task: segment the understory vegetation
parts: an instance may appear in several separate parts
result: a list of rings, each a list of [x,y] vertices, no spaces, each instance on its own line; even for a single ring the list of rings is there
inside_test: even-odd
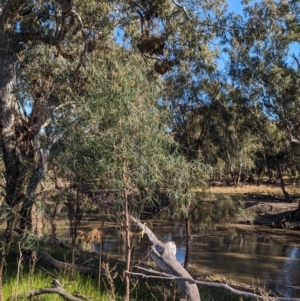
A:
[[[115,260],[111,261],[104,259],[102,266],[102,279],[99,285],[98,279],[90,275],[85,275],[78,272],[64,271],[60,271],[38,261],[32,261],[32,257],[25,257],[21,260],[14,255],[7,258],[7,263],[10,267],[5,272],[4,288],[3,292],[5,300],[29,300],[27,293],[53,287],[52,283],[54,279],[58,280],[64,289],[74,296],[84,300],[114,301],[123,300],[124,290],[125,289],[123,280],[124,278],[123,268],[124,262]],[[147,279],[136,278],[132,280],[134,284],[131,294],[131,300],[141,300],[146,301],[163,300],[167,301],[178,300],[179,296],[179,292],[175,282],[171,280]],[[221,289],[203,287],[200,288],[202,300],[229,300],[234,301],[240,299],[235,295],[227,292]],[[71,260],[71,253],[58,247],[54,248],[43,246],[50,253],[59,260],[67,262]],[[63,297],[55,293],[45,293],[34,297],[34,299],[41,300],[63,300]],[[96,265],[97,257],[92,255],[93,260],[89,259],[89,266]],[[78,263],[83,264],[82,260],[87,259],[82,257],[78,259]]]

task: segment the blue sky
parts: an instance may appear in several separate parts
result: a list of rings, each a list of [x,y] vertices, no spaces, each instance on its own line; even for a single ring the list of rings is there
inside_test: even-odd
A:
[[[242,5],[240,0],[227,0],[227,1],[229,5],[229,10],[232,11],[236,12],[237,13],[242,13]]]

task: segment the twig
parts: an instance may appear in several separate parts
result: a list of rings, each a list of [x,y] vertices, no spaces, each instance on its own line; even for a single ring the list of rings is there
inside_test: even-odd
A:
[[[49,275],[54,279],[56,278],[56,276],[50,272],[45,269],[44,267],[40,267],[40,269],[44,271],[45,273]]]
[[[143,56],[149,59],[150,59],[159,60],[157,61],[163,62],[163,60],[157,57],[151,57],[147,55],[143,54]]]
[[[57,112],[62,108],[69,106],[72,108],[76,107],[75,106],[75,103],[71,101],[70,101],[63,103],[59,105],[53,109],[53,113],[56,113]],[[43,129],[47,126],[49,125],[52,120],[52,118],[48,118],[48,119],[44,121],[44,122],[41,126],[40,128]]]
[[[20,273],[20,267],[23,260],[23,258],[20,242],[18,242],[19,254],[19,256],[17,264],[17,272],[16,287],[16,291],[15,300],[19,299],[18,298],[17,295],[19,283]]]
[[[130,1],[137,6],[141,9],[142,9],[145,14],[147,13],[144,7],[139,3],[135,1]]]
[[[76,296],[88,301],[92,301],[92,299],[90,299],[87,297],[76,291],[75,294],[76,292]]]

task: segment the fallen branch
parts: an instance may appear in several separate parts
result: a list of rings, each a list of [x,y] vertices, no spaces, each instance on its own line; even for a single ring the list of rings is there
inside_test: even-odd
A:
[[[300,286],[287,286],[287,288],[291,288],[300,290]]]
[[[200,301],[200,296],[198,288],[196,284],[189,281],[194,279],[191,276],[177,260],[175,256],[176,254],[176,246],[174,242],[170,242],[164,243],[157,239],[155,235],[146,225],[142,223],[134,217],[130,216],[131,220],[135,222],[143,232],[147,234],[151,245],[151,251],[150,256],[158,266],[169,274],[176,277],[175,281],[179,287],[182,296],[185,300],[190,301]],[[127,273],[130,271],[126,271]]]
[[[34,290],[29,291],[19,295],[17,295],[17,298],[26,297],[26,298],[30,298],[34,296],[45,294],[54,294],[52,293],[58,294],[68,300],[73,301],[81,301],[83,300],[76,297],[75,297],[67,292],[61,285],[58,279],[53,279],[52,283],[54,287],[52,288],[45,288]],[[10,300],[14,299],[15,298],[11,298]]]
[[[44,251],[39,251],[38,254],[39,259],[46,264],[63,271],[71,270],[72,268],[76,271],[78,271],[82,273],[91,275],[95,277],[98,277],[98,270],[82,266],[75,265],[73,266],[69,263],[59,261],[53,258],[51,255]]]
[[[178,277],[151,269],[146,268],[138,266],[135,266],[135,268],[142,270],[148,273],[155,274],[153,275],[149,275],[142,273],[140,273],[130,272],[130,274],[138,276],[140,276],[143,278],[152,278],[168,280],[176,280],[180,279],[188,282],[210,287],[215,287],[224,289],[229,291],[235,294],[243,297],[254,298],[257,300],[266,301],[300,301],[300,299],[296,298],[275,297],[269,296],[262,296],[249,292],[242,291],[234,288],[230,286],[226,283],[213,282],[201,281],[193,279],[187,278]],[[300,287],[289,286],[289,287],[296,288],[300,288]]]

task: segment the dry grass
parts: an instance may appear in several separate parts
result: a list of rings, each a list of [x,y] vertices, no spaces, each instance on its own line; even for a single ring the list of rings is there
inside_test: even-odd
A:
[[[209,187],[208,191],[215,194],[226,194],[233,195],[240,194],[238,195],[245,194],[261,194],[273,196],[282,195],[282,191],[280,187],[281,186],[273,185],[263,185],[259,186],[253,185],[243,185],[245,186],[240,186],[236,187],[230,186],[229,187],[225,186],[221,186]],[[299,186],[287,185],[286,188],[287,191],[290,195],[295,196],[300,195],[300,188]]]

